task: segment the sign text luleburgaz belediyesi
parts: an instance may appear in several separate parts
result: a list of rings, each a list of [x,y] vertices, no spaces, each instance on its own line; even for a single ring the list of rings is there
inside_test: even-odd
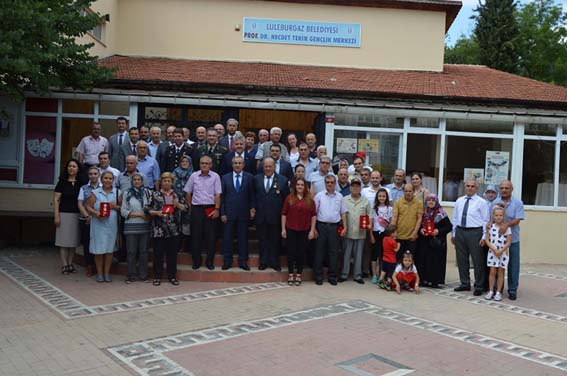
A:
[[[248,42],[287,44],[296,44],[326,46],[341,47],[360,47],[361,33],[361,25],[354,23],[335,23],[308,21],[285,20],[275,19],[251,18],[245,17],[243,20],[243,41]]]

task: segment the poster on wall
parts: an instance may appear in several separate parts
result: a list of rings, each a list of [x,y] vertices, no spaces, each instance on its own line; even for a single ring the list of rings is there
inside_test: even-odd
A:
[[[475,180],[477,183],[482,184],[484,183],[484,169],[480,168],[465,168],[464,171],[464,181],[471,180]]]
[[[499,185],[501,181],[508,179],[509,165],[509,152],[493,151],[486,151],[485,167],[484,180],[485,184],[494,184]]]
[[[375,139],[359,139],[358,142],[358,151],[363,151],[367,153],[379,153],[379,140]]]
[[[24,171],[23,182],[26,184],[53,184],[54,180],[55,164],[56,121],[56,118],[48,117],[26,116],[26,123],[24,162]]]
[[[353,154],[357,152],[357,139],[355,138],[337,138],[337,142],[336,151],[338,153]]]

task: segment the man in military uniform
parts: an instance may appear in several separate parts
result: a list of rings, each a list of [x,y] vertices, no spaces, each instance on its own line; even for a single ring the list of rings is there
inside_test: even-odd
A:
[[[223,159],[228,150],[227,148],[223,146],[218,143],[218,135],[217,131],[213,128],[209,128],[207,131],[207,143],[203,145],[196,150],[195,156],[192,160],[199,161],[202,156],[206,155],[211,157],[213,165],[212,170],[218,174],[220,174]]]
[[[176,128],[173,133],[173,144],[169,145],[166,150],[165,157],[164,170],[161,172],[174,172],[172,171],[180,165],[181,157],[185,155],[190,156],[193,154],[193,149],[188,145],[184,142],[183,136],[183,130],[180,128]]]

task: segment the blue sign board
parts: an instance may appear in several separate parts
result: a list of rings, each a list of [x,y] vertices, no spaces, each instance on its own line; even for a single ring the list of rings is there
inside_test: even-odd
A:
[[[346,47],[360,48],[361,36],[361,25],[353,23],[333,23],[309,21],[282,20],[276,19],[250,18],[246,17],[243,20],[243,42],[249,42],[310,45],[323,46]]]

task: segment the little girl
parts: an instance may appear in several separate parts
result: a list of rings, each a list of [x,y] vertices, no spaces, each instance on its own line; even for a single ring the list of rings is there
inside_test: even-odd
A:
[[[371,263],[372,275],[371,283],[378,284],[377,271],[378,262],[382,261],[382,251],[383,233],[390,222],[393,214],[393,209],[389,201],[387,189],[380,188],[377,193],[373,204],[375,213],[373,224],[373,230],[370,234],[370,241],[372,245]]]
[[[379,287],[391,291],[391,280],[396,264],[396,252],[398,252],[400,248],[400,244],[396,241],[397,233],[395,225],[387,225],[383,234],[382,247],[381,272],[379,281],[377,283]]]
[[[419,284],[419,275],[416,267],[415,267],[412,253],[408,249],[404,254],[401,263],[396,266],[393,276],[393,283],[395,287],[397,293],[400,294],[402,289],[409,291],[415,291],[418,295],[420,291]]]
[[[494,298],[495,301],[502,301],[502,292],[504,280],[504,272],[507,267],[509,258],[509,248],[511,244],[511,229],[507,228],[506,232],[502,235],[499,234],[500,227],[503,223],[505,216],[505,209],[497,204],[493,207],[492,216],[492,223],[487,233],[486,244],[489,248],[487,260],[487,265],[490,269],[489,280],[489,291],[485,297],[488,300]],[[497,288],[495,295],[494,290],[495,279],[497,279]]]

